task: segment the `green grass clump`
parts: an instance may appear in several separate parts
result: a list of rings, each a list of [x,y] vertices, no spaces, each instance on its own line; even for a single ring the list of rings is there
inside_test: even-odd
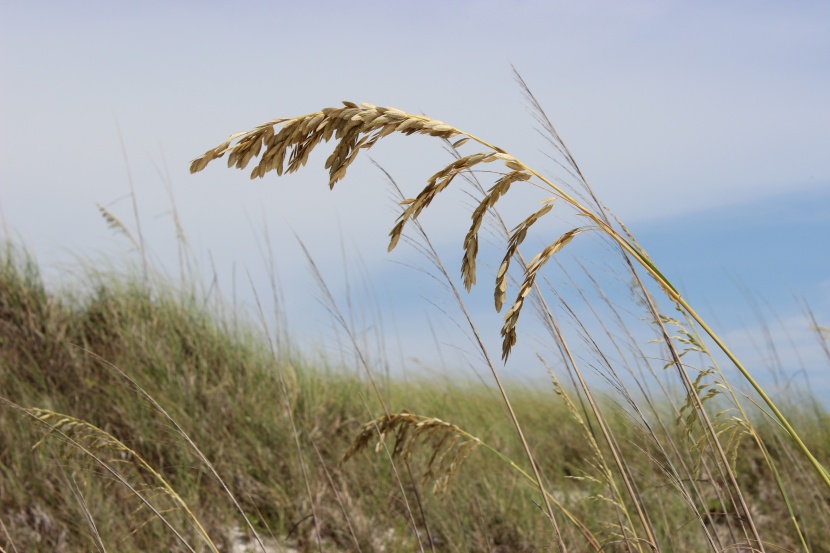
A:
[[[346,372],[274,356],[261,333],[227,323],[204,309],[196,294],[159,285],[150,290],[127,277],[91,275],[86,291],[47,293],[34,263],[9,246],[0,260],[0,388],[8,405],[0,411],[0,516],[5,526],[0,539],[4,551],[167,551],[231,551],[231,530],[246,527],[218,480],[183,437],[134,385],[150,395],[195,443],[239,503],[266,545],[277,551],[277,544],[312,550],[331,551],[417,550],[418,546],[439,551],[535,551],[550,541],[550,531],[519,441],[496,391],[482,385],[434,380],[383,383],[384,402],[392,413],[411,413],[411,432],[419,420],[446,421],[448,428],[394,452],[405,423],[383,441],[390,455],[375,453],[376,435],[346,462],[340,462],[369,420],[386,417],[366,379]],[[610,452],[586,439],[586,428],[597,423],[573,405],[573,411],[550,390],[507,386],[555,505],[565,509],[580,524],[562,523],[563,538],[570,543],[594,543],[609,551],[620,549],[619,498],[611,497],[599,458]],[[637,477],[658,538],[679,551],[706,549],[707,544],[677,487],[661,467],[664,460],[642,427],[611,406],[608,421],[630,473]],[[829,551],[826,531],[828,496],[815,488],[803,463],[769,424],[757,424],[757,429],[785,476],[791,500],[798,505],[799,523],[812,551]],[[736,472],[753,506],[758,527],[772,544],[799,546],[761,455],[743,444],[736,451]],[[810,439],[810,446],[826,460],[830,449],[827,413],[793,412]],[[711,532],[726,535],[732,528],[712,482],[700,481]],[[478,443],[464,458],[454,458],[451,448],[476,439]],[[677,443],[685,443],[681,425],[666,429]],[[457,460],[445,489],[433,489]],[[686,460],[693,464],[697,455],[685,451]],[[444,462],[432,456],[444,448]]]
[[[259,531],[291,544],[310,544],[309,508],[279,381],[279,372],[287,383],[292,413],[300,430],[303,459],[310,466],[312,490],[325,542],[346,550],[359,544],[368,552],[384,543],[417,544],[388,465],[375,454],[360,453],[346,464],[340,462],[362,424],[371,418],[362,397],[376,410],[365,382],[353,375],[286,359],[276,362],[263,337],[255,331],[234,331],[200,307],[192,295],[158,287],[151,293],[136,282],[111,276],[92,276],[93,284],[85,294],[48,295],[33,263],[9,248],[4,253],[0,278],[0,384],[5,399],[21,407],[47,409],[87,423],[111,435],[162,476],[189,507],[219,547],[231,547],[223,536],[243,525],[221,487],[168,422],[109,363],[130,376],[176,420],[214,466]],[[0,448],[4,473],[0,481],[1,515],[8,532],[4,548],[32,551],[74,551],[94,549],[90,519],[102,542],[117,550],[179,550],[182,544],[142,502],[86,456],[53,429],[46,429],[28,412],[8,407],[0,410]],[[406,478],[407,493],[420,490],[432,532],[447,544],[465,528],[480,528],[465,539],[486,549],[483,541],[535,544],[542,522],[534,513],[531,490],[498,463],[488,466],[477,456],[467,462],[484,479],[460,477],[446,498],[435,497],[421,482],[418,463],[413,462],[413,478]],[[388,404],[396,410],[441,414],[475,429],[510,456],[517,445],[489,389],[422,382],[407,385],[390,383]],[[159,489],[158,482],[118,451],[98,451],[165,515],[194,548],[203,542],[185,515]],[[509,492],[495,504],[490,496],[507,482]],[[467,510],[474,494],[474,511]]]

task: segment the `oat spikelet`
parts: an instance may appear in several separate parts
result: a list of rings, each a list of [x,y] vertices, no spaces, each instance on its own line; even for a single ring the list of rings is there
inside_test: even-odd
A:
[[[119,218],[107,208],[100,204],[96,204],[97,209],[107,224],[108,228],[124,235],[137,251],[141,251],[141,247],[123,221]]]
[[[434,480],[433,489],[439,493],[445,492],[466,459],[482,442],[457,426],[439,419],[403,412],[382,416],[363,425],[343,458],[343,463],[361,451],[368,448],[373,439],[377,440],[374,450],[379,452],[390,437],[394,437],[391,453],[393,457],[410,458],[419,443],[430,448],[430,456],[423,477],[423,481]]]
[[[420,192],[416,198],[404,200],[401,205],[406,206],[390,233],[390,243],[388,248],[389,252],[396,246],[408,221],[417,218],[424,209],[428,207],[437,194],[446,189],[455,177],[462,172],[472,170],[476,165],[497,161],[501,161],[509,168],[516,172],[520,172],[526,168],[514,158],[503,152],[497,151],[490,153],[478,153],[458,158],[428,179],[427,186]]]
[[[502,358],[506,361],[513,346],[516,342],[516,333],[515,328],[525,299],[532,288],[539,270],[544,266],[551,257],[571,241],[576,235],[594,227],[577,227],[566,232],[540,252],[526,264],[524,280],[519,288],[516,299],[505,315],[505,321],[500,333],[503,338],[502,351]]]
[[[462,262],[461,272],[465,287],[468,292],[476,282],[476,261],[478,250],[478,233],[487,211],[493,207],[501,197],[505,195],[513,183],[519,181],[525,181],[531,179],[531,174],[521,170],[515,170],[503,175],[488,192],[473,212],[472,217],[472,224],[464,240],[464,256]]]
[[[497,272],[494,296],[496,311],[500,312],[506,296],[507,282],[507,273],[511,261],[516,252],[526,236],[528,229],[537,221],[551,210],[554,199],[545,200],[545,205],[537,211],[532,214],[513,229],[509,238],[507,248],[502,262]]]
[[[381,138],[395,132],[406,134],[422,134],[450,139],[462,133],[453,127],[442,122],[426,117],[409,114],[395,108],[381,107],[365,103],[343,102],[343,107],[332,107],[295,118],[279,118],[262,124],[247,132],[234,134],[225,142],[207,152],[192,162],[190,168],[191,173],[201,171],[213,160],[228,154],[228,166],[244,169],[253,158],[259,157],[259,162],[251,173],[251,178],[263,177],[268,171],[276,171],[278,175],[294,172],[305,165],[313,149],[321,143],[334,139],[338,142],[325,164],[330,174],[329,186],[331,187],[345,176],[347,169],[361,150],[370,148]]]

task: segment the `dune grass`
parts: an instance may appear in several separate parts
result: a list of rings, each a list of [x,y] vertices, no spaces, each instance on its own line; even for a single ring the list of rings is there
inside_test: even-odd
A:
[[[397,482],[388,457],[375,451],[378,441],[368,411],[379,409],[370,384],[361,375],[274,357],[261,332],[219,319],[191,292],[157,285],[150,295],[142,283],[117,275],[90,275],[91,287],[83,294],[48,294],[32,261],[9,246],[2,257],[0,284],[3,395],[8,403],[0,412],[2,518],[6,528],[0,542],[5,551],[162,550],[230,551],[232,530],[246,527],[220,484],[175,428],[137,389],[137,384],[174,418],[212,464],[270,550],[292,546],[300,550],[316,550],[317,537],[310,517],[313,500],[321,546],[327,551],[417,550],[419,545],[441,551],[535,551],[549,543],[552,535],[518,438],[495,389],[480,384],[429,379],[384,382],[384,400],[392,416],[378,418],[394,463],[408,458],[412,473],[402,469]],[[549,390],[511,384],[506,385],[561,522],[563,540],[582,549],[626,550],[619,521],[621,497],[609,497],[608,447],[589,438],[596,419]],[[606,422],[630,473],[640,481],[641,502],[650,510],[655,536],[666,550],[702,550],[708,546],[688,503],[699,509],[704,526],[724,539],[734,528],[714,482],[699,478],[699,497],[682,497],[653,438],[621,408],[605,402]],[[753,426],[777,462],[810,551],[827,551],[828,496],[816,488],[804,463],[771,423],[758,419]],[[746,439],[735,450],[735,471],[752,507],[755,520],[768,543],[797,549],[798,541],[762,456]],[[792,415],[825,459],[830,451],[827,412],[793,408]],[[660,440],[689,445],[683,425],[669,424]],[[301,448],[296,450],[279,376],[287,388]],[[413,516],[407,513],[404,495],[423,503]],[[702,458],[691,449],[678,454],[691,465]],[[310,497],[299,466],[299,455],[307,465]],[[574,391],[556,387],[568,399]],[[666,401],[657,410],[672,409]]]
[[[403,492],[385,456],[374,451],[377,441],[364,401],[373,404],[371,385],[358,375],[287,359],[275,361],[264,338],[255,330],[234,330],[200,306],[193,294],[158,287],[150,298],[140,283],[101,274],[90,293],[79,297],[47,294],[32,262],[7,248],[0,275],[3,397],[21,407],[0,409],[2,519],[7,533],[0,541],[5,551],[156,550],[210,550],[202,529],[219,551],[231,551],[231,530],[245,527],[220,485],[170,422],[101,357],[120,368],[171,414],[211,462],[266,542],[315,551],[316,538],[297,454],[306,461],[322,546],[327,551],[415,550],[429,531],[436,551],[535,551],[552,538],[518,439],[495,390],[475,383],[428,380],[384,384],[385,402],[395,418],[380,417],[394,459],[409,458],[412,474],[402,474]],[[586,439],[587,425],[596,424],[549,389],[532,389],[515,383],[507,387],[552,499],[580,524],[562,523],[563,539],[569,543],[595,543],[604,550],[622,550],[618,500],[608,496],[607,469],[598,460],[608,449]],[[706,542],[647,435],[621,410],[609,404],[607,421],[625,459],[627,470],[641,481],[642,500],[654,514],[655,535],[675,551],[705,550]],[[827,495],[816,490],[803,462],[769,422],[754,425],[779,465],[811,551],[827,551]],[[745,440],[737,449],[735,469],[768,542],[791,548],[798,544],[760,453]],[[811,438],[810,445],[826,457],[830,449],[827,413],[804,410],[791,413]],[[700,508],[712,532],[728,533],[729,525],[714,483],[700,480]],[[302,448],[297,453],[281,396],[278,371],[286,381]],[[419,496],[424,511],[411,522],[402,493]],[[682,426],[672,425],[665,429],[676,443],[685,443]],[[79,443],[96,452],[97,461],[79,449]]]
[[[192,163],[194,173],[224,154],[240,169],[259,156],[252,177],[299,170],[321,142],[337,142],[326,164],[333,187],[360,152],[391,133],[423,134],[444,139],[454,159],[434,174],[416,197],[402,201],[402,212],[391,233],[390,249],[405,240],[425,256],[454,299],[493,383],[431,377],[383,378],[312,262],[311,269],[333,318],[356,353],[357,371],[310,361],[273,341],[261,310],[244,316],[208,299],[196,282],[175,285],[153,273],[144,256],[140,270],[117,273],[85,269],[77,287],[47,292],[35,262],[9,243],[0,257],[0,467],[0,545],[3,551],[398,551],[830,551],[829,413],[809,395],[772,399],[669,282],[621,223],[599,202],[553,126],[525,87],[536,117],[574,187],[538,173],[502,149],[444,123],[391,108],[349,102],[300,117],[276,119],[230,139]],[[506,244],[495,266],[493,302],[499,311],[514,288],[502,328],[501,358],[507,360],[519,338],[519,315],[531,308],[552,346],[538,357],[546,384],[530,386],[503,379],[501,363],[488,351],[463,297],[479,279],[479,235],[486,225]],[[417,218],[453,181],[463,181],[476,201],[463,245],[460,281],[452,277]],[[548,266],[558,264],[557,254],[584,233],[601,236],[634,305],[621,309],[589,267],[577,265],[589,282],[569,295],[549,279]],[[497,205],[514,186],[535,186],[547,195],[541,206],[513,227],[501,220]],[[528,260],[521,251],[529,233],[565,205],[580,223],[559,232]],[[647,326],[659,344],[658,355],[643,342],[622,309]],[[756,396],[730,383],[720,364],[733,362]],[[102,208],[106,223],[138,244],[118,217]],[[478,144],[482,151],[462,155],[465,145]]]

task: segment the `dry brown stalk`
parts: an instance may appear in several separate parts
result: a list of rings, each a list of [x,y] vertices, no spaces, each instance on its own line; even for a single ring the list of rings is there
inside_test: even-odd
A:
[[[464,245],[465,254],[462,263],[462,276],[467,292],[476,282],[476,261],[478,250],[478,232],[487,212],[494,207],[498,200],[508,192],[511,185],[515,182],[529,180],[532,175],[524,171],[515,170],[502,176],[487,193],[472,214],[472,224],[465,238]]]
[[[516,342],[516,332],[515,328],[525,299],[532,289],[538,272],[554,254],[558,252],[578,234],[590,229],[590,227],[578,227],[568,231],[551,243],[528,262],[525,268],[525,277],[519,289],[516,299],[505,315],[505,321],[500,333],[503,338],[502,351],[502,357],[506,362],[512,347]]]

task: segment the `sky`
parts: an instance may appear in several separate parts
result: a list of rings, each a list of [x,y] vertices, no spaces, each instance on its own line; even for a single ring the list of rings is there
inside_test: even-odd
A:
[[[206,275],[215,274],[223,293],[254,303],[253,290],[270,290],[268,262],[275,267],[292,333],[302,342],[339,343],[296,237],[302,240],[338,299],[345,302],[349,291],[372,307],[354,308],[370,333],[372,325],[395,329],[382,338],[400,350],[387,362],[429,367],[445,355],[476,364],[451,337],[458,318],[445,291],[430,278],[416,252],[405,248],[386,254],[386,234],[397,216],[388,185],[368,159],[359,160],[333,192],[328,190],[321,152],[298,175],[250,181],[246,172],[225,170],[221,161],[195,176],[188,173],[189,162],[230,135],[275,117],[302,115],[347,100],[393,106],[443,120],[494,143],[543,172],[557,172],[510,69],[515,65],[554,123],[599,196],[624,221],[658,265],[755,366],[765,367],[776,354],[791,372],[809,372],[817,390],[830,391],[829,365],[804,313],[807,305],[821,324],[830,326],[830,69],[830,6],[822,2],[523,1],[315,2],[13,2],[0,0],[0,208],[4,236],[26,245],[55,286],[67,280],[78,260],[135,260],[130,244],[106,225],[95,205],[103,205],[143,238],[154,262],[174,273],[178,265],[173,206]],[[423,138],[391,137],[370,153],[410,196],[449,159],[439,142]],[[455,275],[471,205],[457,192],[423,218],[428,231]],[[471,308],[497,336],[500,322],[484,292],[470,296]],[[540,198],[521,195],[505,208],[506,219],[518,222]],[[525,353],[516,374],[538,374],[532,355]],[[773,354],[763,337],[770,332],[785,343]],[[497,265],[498,241],[492,236],[486,248]],[[567,254],[595,252],[587,243]],[[138,226],[130,199],[135,190]]]

